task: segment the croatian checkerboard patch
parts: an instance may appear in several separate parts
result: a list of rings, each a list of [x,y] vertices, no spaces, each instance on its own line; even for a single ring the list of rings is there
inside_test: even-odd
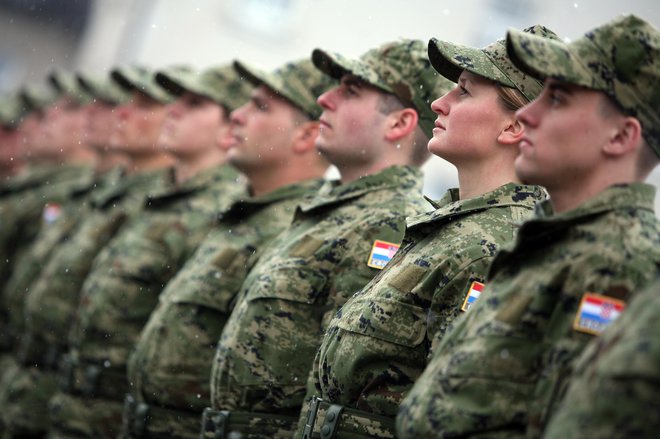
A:
[[[42,216],[43,220],[46,224],[51,224],[55,222],[61,215],[62,209],[60,205],[56,203],[47,203],[44,207]]]
[[[597,335],[601,334],[613,321],[617,319],[626,306],[625,302],[605,296],[593,293],[587,292],[583,296],[573,324],[573,329],[577,331]]]
[[[375,240],[367,263],[368,266],[374,268],[382,270],[385,266],[392,258],[399,248],[399,245],[379,240]]]
[[[461,311],[465,312],[469,310],[477,300],[482,292],[485,285],[479,282],[475,281],[471,284],[462,306]]]

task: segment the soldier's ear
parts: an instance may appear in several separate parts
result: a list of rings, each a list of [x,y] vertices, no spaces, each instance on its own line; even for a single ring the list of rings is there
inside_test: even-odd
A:
[[[524,134],[524,127],[520,121],[516,118],[513,118],[500,133],[497,139],[498,142],[507,145],[517,145],[521,141]]]
[[[305,153],[310,150],[315,150],[315,142],[319,132],[319,127],[320,125],[318,121],[308,121],[299,125],[294,132],[292,145],[294,152],[301,154]]]
[[[642,140],[642,128],[638,119],[633,117],[626,116],[617,117],[616,123],[612,125],[611,132],[607,142],[603,146],[603,153],[608,156],[612,157],[625,155],[642,147],[644,143]]]
[[[405,108],[397,111],[394,111],[387,115],[388,120],[387,123],[387,130],[385,134],[385,139],[391,142],[397,142],[411,133],[416,129],[418,121],[418,114],[413,108]]]

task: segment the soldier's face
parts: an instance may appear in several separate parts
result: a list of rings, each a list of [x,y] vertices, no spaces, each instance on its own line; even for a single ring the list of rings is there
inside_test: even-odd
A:
[[[512,112],[506,112],[499,102],[497,87],[494,83],[470,72],[464,71],[460,76],[456,87],[452,90],[432,103],[431,108],[438,115],[436,119],[432,137],[429,141],[428,148],[430,152],[452,163],[458,167],[464,165],[488,158],[489,154],[497,147],[497,140],[498,136],[511,120],[513,116]]]
[[[611,132],[608,128],[608,120],[603,113],[602,108],[604,98],[601,93],[576,86],[548,80],[541,94],[533,102],[517,111],[517,116],[525,128],[525,133],[519,147],[520,153],[515,162],[516,173],[522,181],[545,186],[551,194],[557,189],[582,187],[599,163],[601,147],[608,141]]]
[[[232,112],[230,117],[231,125],[229,147],[227,156],[230,163],[244,172],[252,170],[261,170],[269,166],[282,166],[285,162],[290,153],[294,135],[297,127],[296,121],[301,117],[298,110],[264,86],[260,86],[253,91],[249,101]]]
[[[163,124],[158,142],[159,146],[177,156],[197,156],[215,147],[215,140],[219,130],[223,129],[228,130],[229,124],[225,118],[224,109],[219,105],[210,99],[196,94],[186,92],[167,108],[167,115]]]
[[[118,107],[116,111],[116,128],[111,137],[111,146],[131,155],[153,154],[158,152],[156,145],[160,134],[160,130],[166,114],[166,106],[146,95],[136,91],[131,102]]]
[[[9,169],[15,166],[22,164],[22,159],[19,153],[21,140],[20,135],[20,131],[16,129],[9,129],[2,127],[0,130],[0,169]]]
[[[89,105],[85,127],[86,138],[90,145],[101,150],[107,147],[110,141],[111,136],[115,129],[115,118],[114,111],[116,106],[97,101]]]
[[[86,108],[76,104],[68,98],[62,98],[46,110],[44,120],[35,146],[39,152],[47,156],[57,156],[63,154],[72,147],[85,143],[85,132],[84,128],[86,120]]]
[[[323,111],[319,119],[320,123],[320,128],[315,147],[334,165],[340,166],[348,164],[352,165],[370,162],[376,154],[383,153],[374,145],[379,145],[385,129],[386,115],[379,110],[380,99],[381,93],[375,88],[363,82],[351,75],[344,75],[339,85],[322,94],[317,100]]]

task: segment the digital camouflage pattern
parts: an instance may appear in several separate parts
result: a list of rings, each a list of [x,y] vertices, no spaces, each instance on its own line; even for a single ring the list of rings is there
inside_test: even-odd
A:
[[[334,85],[330,78],[322,74],[317,70],[309,59],[304,59],[296,62],[290,62],[271,73],[263,71],[238,61],[234,61],[234,67],[240,76],[245,78],[254,86],[264,85],[282,97],[309,116],[313,120],[317,120],[322,111],[315,99]]]
[[[410,106],[416,110],[419,116],[419,125],[426,135],[430,137],[434,126],[436,115],[430,108],[431,102],[452,89],[455,85],[439,75],[431,66],[428,59],[426,45],[420,40],[403,39],[399,41],[387,43],[377,48],[368,51],[358,59],[349,59],[340,54],[328,52],[316,48],[312,54],[312,60],[316,67],[331,77],[339,79],[346,74],[353,74],[369,84],[387,93],[393,94],[406,106]]]
[[[440,41],[434,38],[429,41],[428,48],[428,56],[432,65],[439,73],[453,82],[457,82],[461,73],[465,70],[493,81],[503,86],[517,89],[530,101],[540,94],[543,84],[537,79],[523,72],[514,66],[506,51],[506,39],[501,39],[481,49],[460,45],[446,41]],[[552,31],[541,25],[536,25],[521,31],[524,33],[548,39],[559,40],[558,36]]]
[[[89,270],[93,258],[115,233],[127,217],[136,214],[147,192],[165,184],[166,172],[160,171],[124,177],[120,185],[115,179],[120,177],[111,172],[88,197],[87,209],[80,213],[80,218],[62,218],[71,229],[66,238],[57,243],[56,247],[50,249],[50,256],[46,258],[44,267],[35,277],[26,293],[21,314],[25,316],[25,324],[15,349],[17,361],[4,376],[0,392],[0,411],[5,424],[14,431],[45,432],[49,427],[47,402],[57,389],[56,368],[60,357],[67,349],[66,340],[83,281]],[[36,242],[40,247],[46,243]]]
[[[184,70],[175,70],[159,72],[155,76],[156,82],[176,96],[180,96],[185,90],[208,98],[225,108],[228,113],[245,103],[249,98],[252,87],[248,82],[241,80],[232,65],[210,68],[200,72]]]
[[[115,396],[114,412],[121,418],[123,394],[127,391],[126,366],[129,354],[150,314],[156,306],[160,291],[187,259],[210,229],[214,218],[235,199],[245,194],[245,186],[237,180],[238,173],[230,166],[219,166],[199,174],[179,187],[172,187],[147,197],[144,208],[140,215],[122,229],[97,256],[83,285],[75,322],[69,336],[70,350],[65,361],[70,375],[61,377],[66,380],[72,377],[72,390],[64,397],[56,395],[51,403],[51,412],[56,413],[53,421],[57,429],[70,432],[78,424],[85,422],[92,431],[114,430],[116,436],[121,423],[111,427],[95,425],[98,416],[86,420],[78,417],[97,402],[107,408],[112,397],[100,397],[109,393]],[[91,394],[97,398],[71,397],[85,387],[84,380],[90,374],[88,365],[99,370],[98,386]],[[64,414],[72,414],[75,418],[66,418]],[[100,417],[111,416],[107,412]]]
[[[110,74],[112,79],[122,88],[126,91],[130,91],[137,90],[149,96],[153,99],[163,104],[171,103],[174,99],[174,95],[168,92],[156,82],[154,72],[143,67],[137,66],[124,66],[112,70]],[[167,70],[173,72],[190,70],[187,66],[174,66]]]
[[[235,308],[226,324],[219,342],[212,370],[211,397],[213,408],[287,415],[297,417],[305,395],[305,386],[320,339],[320,335],[334,313],[353,293],[365,285],[379,270],[367,265],[375,239],[398,244],[403,237],[406,217],[422,213],[426,204],[421,194],[421,172],[415,168],[396,166],[342,185],[329,182],[311,202],[301,205],[295,214],[292,226],[276,238],[267,248],[241,287]]]
[[[98,78],[90,75],[79,73],[76,77],[80,87],[96,99],[98,99],[110,105],[119,105],[127,102],[131,99],[131,95],[127,90],[121,87],[114,81],[110,77]]]
[[[2,223],[2,242],[0,242],[0,260],[3,264],[0,282],[3,310],[6,317],[2,319],[3,325],[2,332],[8,346],[15,345],[17,335],[20,334],[24,325],[23,306],[25,291],[17,286],[7,285],[16,263],[22,259],[29,249],[44,221],[55,220],[53,216],[43,216],[48,204],[57,212],[75,189],[89,182],[93,176],[93,170],[87,166],[62,165],[64,166],[42,167],[27,170],[25,174],[12,182],[14,186],[0,204],[0,216]]]
[[[194,254],[166,287],[160,297],[159,303],[142,332],[129,361],[128,376],[132,392],[137,402],[193,413],[197,416],[194,430],[188,432],[181,423],[172,423],[166,418],[149,422],[148,429],[173,436],[197,438],[199,434],[199,422],[203,409],[209,405],[210,397],[209,381],[215,347],[234,304],[234,299],[245,277],[258,258],[264,246],[291,223],[295,207],[307,196],[320,188],[322,180],[312,180],[282,187],[268,194],[237,201],[221,215],[218,223]]]
[[[598,338],[589,343],[583,354],[576,361],[568,392],[559,405],[558,411],[551,419],[544,433],[544,438],[602,438],[623,437],[654,438],[660,430],[660,401],[657,397],[660,393],[660,316],[660,277],[656,277],[656,281],[637,294],[620,318]]]
[[[314,362],[311,395],[319,396],[326,402],[394,418],[401,400],[425,367],[435,336],[438,340],[461,313],[461,307],[473,281],[484,283],[490,262],[501,245],[512,240],[520,222],[532,215],[534,205],[545,198],[545,193],[540,187],[509,184],[472,199],[459,200],[458,189],[452,189],[437,203],[432,203],[434,211],[409,219],[402,246],[384,270],[360,291],[352,296],[330,323]]]
[[[536,437],[555,409],[564,390],[573,362],[594,335],[572,329],[581,300],[585,293],[594,293],[625,301],[653,277],[660,260],[660,224],[653,210],[655,187],[641,183],[611,186],[574,210],[552,215],[549,202],[542,203],[536,217],[521,226],[514,245],[501,250],[493,261],[484,290],[475,305],[440,342],[428,366],[402,404],[397,420],[397,431],[400,437],[487,435],[491,437],[509,437],[526,434]]]
[[[622,16],[596,28],[572,42],[552,41],[512,30],[507,33],[507,49],[510,57],[519,68],[538,78],[552,78],[565,82],[604,92],[616,102],[626,115],[636,117],[642,125],[644,138],[656,154],[660,155],[660,116],[658,112],[660,100],[660,34],[654,26],[633,15]]]

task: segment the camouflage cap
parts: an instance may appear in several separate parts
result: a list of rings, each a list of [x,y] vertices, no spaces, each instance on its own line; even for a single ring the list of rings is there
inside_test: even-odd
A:
[[[358,59],[349,59],[339,54],[316,49],[312,52],[312,60],[316,67],[331,77],[339,79],[346,74],[353,74],[369,84],[387,93],[395,95],[404,105],[414,108],[419,116],[419,125],[427,135],[431,135],[436,116],[430,107],[432,101],[452,89],[454,85],[439,75],[431,66],[427,57],[427,47],[421,40],[404,39],[399,41],[387,43],[377,48],[369,50]]]
[[[73,100],[77,104],[82,105],[90,103],[94,98],[84,89],[79,84],[74,74],[60,70],[53,70],[48,76],[48,81],[55,91],[58,97],[66,96]]]
[[[22,116],[24,115],[27,109],[19,95],[15,94],[4,97],[0,100],[0,123],[3,127],[11,129],[15,128],[20,124]]]
[[[428,56],[433,66],[439,73],[453,82],[457,82],[461,73],[465,70],[495,82],[503,86],[518,89],[530,102],[541,92],[543,85],[538,79],[518,69],[511,61],[506,51],[506,40],[503,38],[483,48],[475,48],[438,40],[434,38],[429,41],[428,48]],[[523,32],[540,36],[546,38],[559,40],[558,35],[540,24],[524,29]]]
[[[213,67],[200,72],[184,70],[167,72],[159,71],[156,75],[156,81],[171,93],[177,96],[186,91],[209,98],[225,108],[229,111],[233,111],[249,99],[252,85],[241,79],[232,65]]]
[[[513,30],[507,33],[507,50],[512,60],[519,68],[540,79],[550,78],[603,92],[612,98],[621,108],[626,115],[636,117],[642,125],[644,138],[654,151],[660,156],[660,117],[658,113],[660,106],[660,33],[651,25],[633,14],[616,19],[598,27],[571,43],[542,39]]]
[[[313,119],[317,119],[321,113],[321,107],[317,104],[316,99],[333,85],[332,81],[316,69],[307,58],[296,62],[290,62],[271,73],[260,70],[238,61],[234,61],[234,67],[240,76],[245,78],[255,86],[265,85]]]
[[[53,93],[52,89],[47,89],[43,87],[35,85],[24,85],[20,90],[18,94],[20,99],[26,110],[26,112],[35,111],[42,111],[56,100],[57,96]]]
[[[137,90],[149,96],[155,100],[163,104],[169,103],[173,101],[173,96],[167,92],[155,82],[154,73],[149,69],[139,66],[126,66],[116,68],[111,71],[111,77],[119,86],[128,91]],[[184,69],[187,67],[172,67],[172,69]]]
[[[80,87],[86,91],[90,95],[94,98],[112,105],[116,105],[127,102],[130,98],[130,95],[127,90],[119,86],[115,81],[111,80],[109,76],[102,78],[92,76],[87,74],[79,73],[76,78]]]

